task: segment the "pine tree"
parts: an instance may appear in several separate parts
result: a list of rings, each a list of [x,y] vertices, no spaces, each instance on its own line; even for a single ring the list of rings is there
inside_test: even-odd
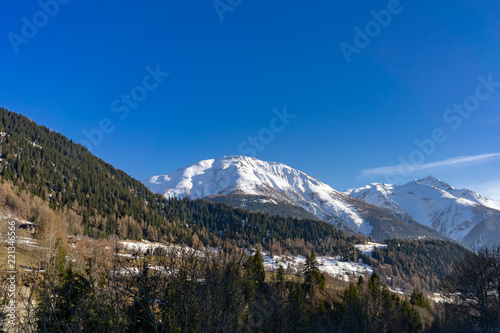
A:
[[[419,313],[411,305],[406,299],[403,303],[402,310],[404,318],[406,319],[407,327],[408,332],[415,333],[422,332],[423,326],[420,317]]]
[[[413,291],[410,297],[410,304],[422,308],[430,310],[430,304],[428,300],[425,297],[421,291],[420,293],[417,289],[413,289]]]
[[[278,268],[277,275],[277,279],[278,283],[279,283],[283,286],[285,282],[285,271],[284,267],[280,264]]]
[[[348,288],[344,291],[343,298],[341,305],[341,310],[340,325],[344,332],[363,332],[363,310],[361,305],[361,301],[358,290],[351,282]]]
[[[252,258],[252,276],[257,284],[261,284],[264,283],[265,279],[265,270],[263,256],[258,248],[255,254]]]
[[[325,275],[321,272],[319,268],[319,264],[317,261],[315,252],[313,251],[310,255],[306,256],[306,261],[303,272],[305,279],[305,283],[310,286],[318,286],[320,290],[324,290],[326,280]]]
[[[245,264],[246,269],[248,278],[247,279],[247,291],[246,293],[248,298],[253,298],[258,288],[262,287],[265,280],[265,270],[264,266],[263,257],[260,251],[261,250],[257,250],[255,254],[249,258]]]

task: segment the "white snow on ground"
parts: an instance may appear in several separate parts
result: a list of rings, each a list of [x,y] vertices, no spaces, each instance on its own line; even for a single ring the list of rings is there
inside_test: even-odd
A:
[[[336,257],[318,256],[317,260],[319,264],[319,269],[323,272],[335,277],[339,278],[345,281],[349,281],[349,276],[359,276],[367,274],[372,274],[373,270],[369,265],[347,262],[340,262]],[[302,256],[273,256],[272,259],[269,255],[264,253],[264,264],[267,269],[276,270],[281,264],[285,269],[289,268],[296,273],[302,270],[305,264],[306,258]]]
[[[38,245],[38,241],[35,239],[27,237],[19,236],[17,236],[16,239],[16,243],[19,244],[23,244],[28,246],[38,248],[42,248]]]
[[[260,202],[263,203],[267,203],[278,204],[275,200],[269,199],[270,200],[266,199],[260,199]]]
[[[398,288],[392,289],[394,288],[388,287],[388,290],[394,293],[396,293],[404,296],[405,295],[406,295],[404,291],[402,289]]]
[[[159,247],[166,249],[168,248],[168,246],[160,243],[154,243],[146,241],[139,242],[133,241],[120,241],[119,244],[123,246],[126,250],[133,252],[146,253],[148,250],[153,251]]]
[[[439,293],[435,293],[429,298],[436,303],[453,303],[453,300],[450,298],[443,295]]]
[[[9,214],[5,214],[1,212],[0,213],[0,218],[9,220],[13,220],[20,223],[21,224],[33,224],[35,223],[24,220],[17,218],[19,217],[14,217],[12,214],[8,213]]]
[[[189,247],[185,246],[185,247],[177,245],[170,244],[156,243],[144,240],[140,242],[132,241],[119,241],[118,243],[124,247],[128,251],[135,253],[145,253],[149,250],[151,253],[158,248],[161,248],[165,250],[176,250],[181,251],[179,250],[195,251],[199,256],[203,256],[205,254],[201,251],[195,250]]]
[[[371,256],[372,253],[375,248],[385,248],[388,246],[385,244],[378,243],[372,242],[368,242],[364,244],[356,244],[355,247],[364,254]]]
[[[132,255],[134,254],[124,253],[118,253],[115,255],[122,257],[132,259],[134,258],[141,259],[144,257],[139,257]]]
[[[126,267],[128,268],[123,268],[114,272],[117,274],[128,275],[136,275],[140,273],[140,272],[139,268],[133,267]]]
[[[373,273],[373,269],[369,265],[357,263],[338,261],[339,257],[318,256],[317,260],[319,264],[319,269],[323,272],[349,282],[349,276],[359,276]],[[267,270],[276,270],[280,264],[286,269],[288,268],[297,273],[302,270],[306,260],[305,256],[274,256],[271,258],[268,254],[263,252],[264,264]],[[166,249],[172,249],[174,245],[167,245],[159,243],[153,243],[145,241],[140,242],[130,241],[119,241],[128,251],[144,253],[148,250],[152,251],[158,247],[162,247]],[[383,247],[387,245],[377,243],[369,243],[358,246],[365,246],[366,249],[372,249],[376,247]],[[119,254],[120,256],[127,257],[132,256],[129,254]],[[195,251],[202,257],[203,251]],[[176,245],[175,248],[182,249],[182,247]],[[124,271],[122,274],[132,274]],[[185,246],[185,249],[193,250],[190,248]]]

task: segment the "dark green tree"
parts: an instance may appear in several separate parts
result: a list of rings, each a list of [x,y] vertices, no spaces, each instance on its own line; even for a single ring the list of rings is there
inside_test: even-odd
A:
[[[318,286],[320,290],[324,290],[325,284],[326,279],[324,274],[320,271],[315,252],[312,252],[310,255],[306,256],[306,262],[304,266],[303,272],[306,284],[310,286]]]
[[[413,289],[413,291],[410,297],[410,304],[422,308],[430,310],[430,304],[422,292],[420,292],[416,289]]]
[[[402,309],[404,320],[405,318],[407,332],[414,333],[422,332],[423,328],[419,313],[417,311],[406,299],[403,303]]]
[[[364,315],[358,290],[351,282],[348,288],[344,292],[342,301],[341,306],[340,323],[340,327],[346,332],[364,332],[364,321],[362,320]]]
[[[277,272],[277,282],[282,286],[284,285],[285,281],[285,270],[283,266],[281,265],[279,265]]]
[[[251,257],[249,259],[247,263],[246,267],[248,271],[251,283],[258,285],[262,285],[265,280],[265,270],[263,256],[261,252],[257,249],[256,253]]]

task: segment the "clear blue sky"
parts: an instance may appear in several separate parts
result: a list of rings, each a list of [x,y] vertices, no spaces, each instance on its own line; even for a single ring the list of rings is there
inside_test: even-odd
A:
[[[304,171],[339,190],[375,182],[402,182],[431,174],[458,187],[472,187],[500,200],[500,131],[500,65],[500,3],[496,1],[376,1],[332,2],[222,0],[214,3],[210,1],[108,1],[97,3],[69,0],[1,2],[0,9],[3,14],[0,35],[0,105],[24,115],[90,147],[93,153],[138,179],[169,172],[202,159],[246,153],[263,160],[278,161]],[[394,178],[394,168],[380,168],[400,165],[400,157],[412,160],[416,170]],[[446,110],[466,100],[471,111]],[[284,122],[275,115],[285,108],[291,117]],[[93,143],[85,137],[85,131],[94,135]],[[421,149],[414,140],[427,140]],[[376,23],[372,11],[378,13],[380,23]],[[252,144],[249,135],[258,138]]]

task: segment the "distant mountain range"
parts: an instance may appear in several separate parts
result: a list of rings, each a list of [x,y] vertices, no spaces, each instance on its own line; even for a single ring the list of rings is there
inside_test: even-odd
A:
[[[216,159],[205,160],[167,174],[152,177],[144,181],[151,190],[168,198],[172,197],[208,200],[227,203],[234,206],[267,212],[273,215],[287,215],[302,218],[317,218],[345,230],[366,235],[379,240],[396,237],[413,239],[428,238],[448,239],[448,237],[470,247],[489,245],[500,242],[500,204],[473,191],[466,189],[459,190],[431,176],[402,185],[379,184],[375,183],[356,189],[340,192],[303,172],[280,163],[262,161],[254,158],[241,156],[229,156]]]
[[[468,189],[456,189],[450,185],[434,177],[430,176],[423,179],[416,180],[404,185],[395,185],[374,183],[361,188],[349,190],[343,193],[377,206],[390,209],[401,214],[411,217],[420,223],[433,229],[469,247],[476,247],[486,245],[492,245],[500,242],[500,203],[496,202]]]
[[[261,161],[255,158],[240,156],[229,156],[216,159],[205,160],[167,174],[151,177],[143,181],[153,192],[159,193],[168,198],[178,198],[203,199],[227,203],[234,206],[267,212],[273,215],[286,215],[304,218],[314,217],[347,231],[366,235],[378,240],[391,238],[421,239],[426,238],[450,240],[449,238],[428,226],[423,225],[404,212],[398,212],[386,207],[380,207],[335,190],[329,186],[303,172],[280,163]]]

